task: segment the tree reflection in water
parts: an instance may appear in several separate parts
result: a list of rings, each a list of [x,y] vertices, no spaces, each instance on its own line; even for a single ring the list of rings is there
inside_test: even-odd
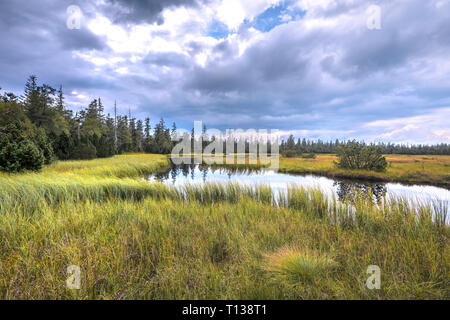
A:
[[[192,164],[183,164],[179,165],[171,164],[171,167],[167,171],[154,173],[153,175],[154,179],[161,182],[169,181],[169,176],[174,184],[178,176],[183,175],[186,179],[189,175],[192,181],[195,179],[195,172],[197,168],[200,172],[202,177],[203,182],[207,182],[208,174],[214,175],[215,172],[226,173],[229,179],[236,174],[243,174],[260,173],[262,169],[260,168],[249,168],[233,166],[207,165],[199,165],[194,163]]]
[[[195,180],[195,173],[196,169],[200,171],[202,181],[207,182],[208,175],[214,176],[215,172],[225,173],[229,179],[236,174],[245,174],[260,173],[262,169],[236,166],[227,166],[227,167],[216,165],[200,165],[194,163],[190,164],[184,164],[178,165],[172,164],[168,171],[155,173],[153,176],[156,180],[161,182],[170,181],[174,184],[179,176],[182,175],[186,178],[190,177],[191,180]],[[360,183],[339,181],[335,181],[333,185],[336,189],[336,193],[340,200],[353,200],[359,193],[367,197],[370,193],[374,198],[374,200],[379,201],[384,197],[387,191],[385,184],[376,184]]]
[[[309,175],[292,175],[273,171],[262,168],[248,167],[240,165],[219,165],[193,164],[173,165],[167,170],[152,174],[145,177],[148,180],[156,181],[181,187],[184,183],[189,184],[205,183],[209,181],[213,183],[226,183],[230,181],[246,184],[269,184],[274,193],[285,192],[292,186],[296,186],[306,188],[319,188],[327,193],[330,197],[333,196],[340,200],[358,201],[360,197],[370,197],[375,202],[382,203],[384,198],[392,196],[406,197],[413,200],[429,201],[431,199],[439,199],[450,205],[450,194],[448,190],[436,187],[416,185],[411,186],[388,183],[375,183],[368,181],[359,181],[337,180],[319,176]]]
[[[349,182],[335,181],[333,186],[337,187],[336,192],[340,200],[354,200],[356,196],[361,194],[365,196],[372,196],[375,201],[379,202],[386,195],[387,189],[385,184],[375,184],[361,183]]]

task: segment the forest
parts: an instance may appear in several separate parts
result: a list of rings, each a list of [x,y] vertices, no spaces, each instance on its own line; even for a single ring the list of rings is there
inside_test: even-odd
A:
[[[118,154],[141,152],[156,154],[170,154],[177,139],[177,127],[174,122],[171,128],[167,127],[163,117],[153,127],[149,117],[143,120],[124,115],[106,114],[101,98],[95,99],[85,108],[75,113],[66,105],[62,85],[58,89],[46,84],[39,85],[36,76],[31,75],[26,82],[23,94],[19,96],[9,92],[3,93],[0,97],[0,170],[10,172],[19,172],[25,170],[40,170],[44,164],[49,164],[55,160],[79,160],[109,157]],[[281,141],[280,152],[285,153],[289,151],[296,154],[310,153],[337,154],[340,146],[354,143],[354,141],[334,141],[326,142],[295,138],[291,135],[288,139]],[[450,144],[430,145],[404,145],[379,143],[375,145],[385,154],[411,154],[450,155]],[[208,137],[204,125],[202,140],[204,149],[215,137]],[[246,152],[250,150],[251,141],[245,140]],[[192,129],[190,137],[193,144],[196,138]]]
[[[304,138],[295,140],[294,136],[290,135],[287,140],[281,140],[280,153],[289,150],[293,150],[300,154],[305,153],[336,154],[338,153],[339,146],[351,144],[355,142],[354,140],[348,141],[340,141],[337,139],[334,141],[310,140]],[[359,144],[363,145],[378,146],[383,154],[393,154],[416,155],[450,155],[450,145],[443,143],[435,145],[411,144],[377,143],[366,143],[362,140]]]
[[[4,93],[0,98],[0,169],[7,171],[21,171],[21,169],[39,169],[44,164],[48,164],[55,160],[84,159],[104,158],[119,154],[134,152],[141,152],[161,154],[169,154],[173,146],[170,135],[177,130],[174,123],[171,131],[166,126],[162,118],[152,130],[149,117],[143,121],[121,115],[105,115],[104,108],[101,98],[95,99],[84,109],[74,114],[66,105],[62,87],[56,89],[46,84],[38,85],[36,76],[32,75],[27,80],[23,95],[17,96],[12,93]],[[31,163],[23,164],[23,158],[27,158]]]

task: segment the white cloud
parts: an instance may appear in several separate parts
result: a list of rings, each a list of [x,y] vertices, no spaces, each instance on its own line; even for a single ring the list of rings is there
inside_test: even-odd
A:
[[[270,7],[278,4],[282,1],[278,0],[242,0],[244,1],[236,0],[222,0],[217,7],[216,12],[218,20],[222,22],[227,25],[230,30],[237,30],[238,28],[244,20],[252,21],[256,17]]]
[[[370,129],[374,129],[381,133],[376,136],[380,139],[387,141],[394,141],[406,143],[430,143],[443,142],[450,143],[450,130],[449,126],[450,112],[450,107],[433,110],[425,115],[384,120],[377,120],[368,123],[364,126]]]
[[[163,23],[159,24],[140,16],[130,25],[115,22],[114,14],[91,4],[88,10],[83,7],[85,33],[67,33],[64,20],[49,28],[35,12],[41,12],[48,21],[53,21],[46,11],[30,4],[34,9],[25,15],[34,21],[24,21],[23,32],[18,33],[19,25],[7,32],[0,32],[11,50],[0,51],[0,67],[10,78],[19,77],[21,82],[31,70],[50,82],[67,87],[68,92],[74,91],[67,101],[77,106],[87,103],[91,96],[103,96],[107,110],[115,99],[122,100],[142,115],[156,117],[164,116],[180,122],[202,119],[208,124],[223,128],[233,126],[278,128],[301,136],[321,138],[345,137],[399,141],[449,142],[448,115],[450,79],[449,45],[450,15],[448,0],[404,0],[375,2],[383,7],[382,30],[372,32],[366,28],[366,10],[374,1],[348,0],[300,0],[294,4],[280,0],[212,0],[193,6],[168,6],[159,13]],[[286,22],[265,33],[242,23],[253,20],[271,6],[280,3],[290,6],[281,11],[281,20]],[[220,40],[208,35],[212,24],[222,21],[232,32]],[[304,16],[290,20],[294,9],[307,11]],[[7,25],[9,13],[0,18],[0,26]],[[31,42],[34,50],[28,50]]]

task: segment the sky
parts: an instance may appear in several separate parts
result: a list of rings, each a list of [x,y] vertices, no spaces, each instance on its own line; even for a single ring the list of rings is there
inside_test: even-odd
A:
[[[163,1],[149,0],[2,0],[0,5],[0,86],[3,90],[21,94],[28,75],[35,74],[41,83],[63,88],[68,106],[75,111],[87,106],[92,99],[101,97],[107,111],[112,113],[115,99],[120,113],[139,118],[151,117],[153,124],[163,117],[169,124],[175,120],[178,127],[190,130],[196,121],[202,121],[209,128],[224,129],[278,129],[282,134],[311,139],[352,139],[401,143],[450,143],[450,0],[167,0]]]

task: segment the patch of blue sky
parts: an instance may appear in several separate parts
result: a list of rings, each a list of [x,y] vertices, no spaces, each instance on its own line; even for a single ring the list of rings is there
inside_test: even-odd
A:
[[[216,39],[223,39],[228,37],[228,35],[232,33],[228,28],[227,25],[217,20],[214,20],[208,27],[208,36],[212,37]]]
[[[268,32],[270,31],[279,25],[284,24],[297,19],[304,16],[306,12],[299,9],[294,9],[290,6],[288,1],[284,1],[278,5],[274,6],[267,9],[253,20],[252,22],[246,21],[247,24],[262,32]]]
[[[252,20],[245,19],[243,24],[256,29],[262,32],[268,32],[278,26],[300,18],[304,16],[307,12],[290,6],[290,0],[286,0],[277,5],[268,8],[262,13]],[[229,29],[227,25],[222,22],[217,20],[213,20],[208,27],[207,35],[216,39],[225,39],[231,34],[235,33],[235,31]]]

